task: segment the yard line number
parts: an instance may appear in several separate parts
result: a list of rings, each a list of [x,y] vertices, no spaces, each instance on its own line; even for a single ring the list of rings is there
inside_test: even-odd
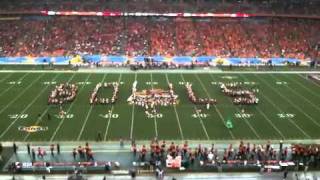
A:
[[[253,81],[246,81],[242,82],[236,81],[234,82],[232,82],[240,85],[256,85],[257,83]],[[214,81],[210,83],[213,85],[219,85],[223,83],[223,82],[220,81],[216,82],[218,81]]]
[[[76,83],[79,85],[90,85],[92,83],[89,81],[81,81]]]
[[[208,117],[209,115],[210,114],[200,113],[195,113],[191,115],[193,118],[202,118],[203,119]]]
[[[58,83],[55,81],[46,81],[42,83],[45,85],[54,85]]]
[[[99,114],[99,116],[106,119],[111,119],[109,118],[115,119],[119,118],[119,114],[113,113],[109,113],[105,114]]]
[[[7,83],[7,84],[14,85],[19,85],[23,82],[19,81],[10,81],[8,82]]]
[[[280,119],[293,118],[295,117],[295,114],[289,113],[278,113],[277,115]]]
[[[162,113],[159,113],[155,114],[147,114],[147,118],[163,118],[163,114]]]
[[[179,81],[179,85],[185,85],[190,82],[183,81]]]
[[[24,119],[28,117],[28,114],[10,114],[7,116],[11,119],[18,119],[16,118]]]
[[[147,85],[158,85],[158,82],[154,81],[151,82],[149,81],[144,83]]]
[[[64,115],[63,116],[59,115],[55,115],[56,118],[61,119],[70,119],[74,118],[74,114],[70,113]]]
[[[279,85],[287,85],[289,83],[285,81],[276,81],[276,84]]]
[[[236,113],[234,114],[236,118],[251,118],[253,115],[254,114],[242,113]]]

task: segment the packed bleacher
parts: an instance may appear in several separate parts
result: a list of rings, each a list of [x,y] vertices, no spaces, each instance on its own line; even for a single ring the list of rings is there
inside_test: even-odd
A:
[[[263,58],[279,57],[305,59],[319,57],[320,53],[317,48],[320,42],[320,36],[318,32],[320,28],[320,21],[315,20],[275,19],[207,19],[157,18],[134,18],[128,17],[124,18],[84,17],[47,17],[33,20],[2,21],[0,29],[0,56],[4,57],[21,56],[60,56],[82,54],[121,55],[134,56],[151,56],[160,55],[165,57],[177,55],[184,56],[204,56],[252,58],[256,57]]]
[[[213,12],[223,13],[228,12],[262,13],[294,14],[298,14],[319,15],[319,8],[317,8],[320,2],[316,0],[301,1],[293,0],[289,1],[275,0],[260,1],[250,0],[233,1],[227,0],[149,0],[142,1],[130,0],[121,1],[115,0],[99,0],[95,1],[77,0],[66,0],[46,1],[30,0],[26,1],[22,0],[1,0],[0,12],[15,11],[57,10],[76,10],[99,11],[108,10],[119,11],[134,12],[138,11],[143,12],[149,11],[154,12]]]

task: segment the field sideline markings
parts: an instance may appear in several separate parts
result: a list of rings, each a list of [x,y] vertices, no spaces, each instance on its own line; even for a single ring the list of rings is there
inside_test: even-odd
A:
[[[50,106],[49,104],[44,112],[43,111],[41,115],[35,123],[34,125],[37,126],[42,120],[43,116],[47,113],[50,108]],[[26,141],[28,137],[29,137],[31,133],[29,131],[28,134],[24,137],[23,141]],[[69,83],[74,77],[75,75],[74,73],[68,80],[67,82]]]
[[[51,143],[54,139],[57,133],[61,127],[65,119],[65,117],[62,119],[61,119],[58,125],[58,126],[54,132],[50,139],[50,141]],[[75,100],[69,107],[67,111],[67,115],[75,103]],[[83,88],[84,90],[85,82],[81,87],[80,92],[79,90],[78,95],[82,92]],[[86,82],[88,81],[92,74],[90,74],[86,77],[88,78],[84,81]]]
[[[12,88],[15,86],[13,85],[9,85],[11,86],[8,86],[5,90],[0,93],[0,97]],[[31,73],[26,73],[16,81],[21,81],[29,74]]]
[[[225,121],[219,109],[214,105],[215,109],[215,110],[218,114],[220,118],[221,122],[222,120],[223,125],[225,125]],[[232,138],[235,139],[235,137],[233,133],[229,128],[228,131]],[[214,79],[210,73],[210,76],[213,81]],[[210,93],[209,95],[207,91],[207,96],[208,94],[210,99],[211,98]]]
[[[40,96],[46,89],[47,88],[43,88],[33,100],[29,103],[27,107],[26,106],[20,114],[24,114],[29,107],[31,107],[31,106]],[[18,117],[13,121],[11,122],[9,126],[7,126],[7,128],[1,133],[0,138],[1,139],[9,130],[20,118]],[[23,92],[24,92],[31,87],[34,83],[35,82],[36,82],[45,74],[43,74],[40,76],[29,85]],[[19,96],[16,97],[18,97],[22,95],[21,92]]]
[[[10,104],[9,102],[5,107],[0,110],[0,114],[9,107],[10,107],[12,103],[14,103],[18,98],[19,100],[20,96],[24,94],[26,90],[27,91],[36,81],[37,80],[42,76],[38,77],[38,79],[32,81],[29,85],[29,87],[28,85],[25,89],[24,87],[24,90],[19,93],[18,96],[16,96],[11,102],[10,100]],[[24,78],[24,77],[27,75],[24,75],[23,80]],[[42,75],[44,75],[43,73]]]
[[[0,80],[0,84],[1,83],[4,81],[5,81],[13,75],[15,73],[10,73],[8,74]]]
[[[205,126],[201,117],[199,115],[198,118],[200,121],[200,123],[204,132],[206,136],[207,140],[210,140],[210,138],[208,134]],[[186,82],[184,78],[183,74],[180,74],[181,78],[183,81],[184,82]],[[196,106],[194,105],[193,106],[193,107],[196,111]]]
[[[304,77],[302,74],[298,74],[298,76],[305,80],[307,80],[307,82],[310,82],[318,87],[320,87],[320,84],[317,83],[312,80],[307,78],[308,77]]]
[[[173,105],[175,113],[175,114],[177,121],[180,133],[182,141],[183,139],[184,141],[184,137],[180,122],[180,119],[176,109],[176,105]],[[170,82],[169,81],[168,76],[169,75],[165,74],[168,85],[169,85]]]
[[[253,127],[249,121],[245,118],[243,118],[246,123],[253,132],[257,138],[261,139],[261,138],[259,134],[257,132]],[[201,85],[204,89],[207,95],[211,98],[210,95],[207,90],[202,81],[197,74],[195,74],[196,78],[197,78]],[[237,106],[235,107],[239,114],[241,112],[239,108]],[[231,102],[232,103],[231,99],[230,98],[226,98]],[[212,80],[214,79],[212,78],[214,77],[210,76]]]
[[[91,113],[94,105],[90,105],[90,108],[88,112],[84,122],[79,133],[78,138],[77,136],[77,141],[79,141],[81,137],[83,132],[88,120]],[[105,77],[106,79],[107,74],[105,74],[102,79],[101,83],[104,83]]]
[[[205,87],[203,83],[198,76],[199,75],[195,75],[196,79],[199,81],[202,88],[205,92],[209,98],[212,98],[209,93]],[[225,125],[225,121],[220,111],[216,106],[215,104],[214,106],[215,110],[218,114],[219,118],[220,118],[223,124],[224,125]],[[235,139],[235,137],[233,133],[229,128],[228,131],[232,138]],[[211,78],[212,80],[212,77]]]
[[[314,103],[309,100],[304,96],[300,93],[295,90],[296,89],[291,88],[287,85],[284,85],[287,87],[293,92],[307,101],[313,106],[320,111],[320,108],[314,104]],[[308,88],[302,85],[300,82],[296,81],[295,81],[291,79],[287,76],[285,77],[290,80],[292,82],[299,85],[301,87],[305,89],[309,92],[315,96],[318,96],[316,97],[320,98],[320,96]]]
[[[258,110],[259,113],[263,116],[266,121],[267,119],[267,123],[268,121],[269,123],[274,129],[275,130],[277,131],[280,136],[284,139],[286,139],[282,132],[278,129],[275,125],[266,115],[258,106],[254,106],[256,110]],[[249,81],[245,76],[241,75],[240,76],[247,81]]]
[[[313,123],[319,127],[320,127],[320,124],[316,121],[309,115],[307,114],[303,111],[297,106],[289,99],[288,99],[284,96],[277,90],[276,91],[277,93],[288,102],[294,107],[307,117],[309,118],[307,119],[310,119]],[[271,75],[274,79],[278,80],[278,78],[277,78],[272,75]],[[293,92],[293,89],[292,91],[290,87],[289,89]]]
[[[298,129],[308,138],[311,138],[311,136],[306,133],[299,125],[290,118],[288,118],[289,122],[290,122]],[[280,108],[273,103],[270,99],[263,94],[261,92],[261,96],[263,96],[269,103],[270,104],[276,109],[278,110],[278,112],[282,113],[285,112],[280,109],[282,108]],[[265,83],[265,80],[261,78],[256,75],[255,76],[263,82],[269,87],[269,85],[266,81]],[[273,91],[278,92],[274,90],[272,86],[271,85],[270,87]]]
[[[155,130],[156,136],[158,139],[158,133],[157,120],[156,116],[154,116]],[[152,73],[150,73],[151,85],[152,90],[153,88],[153,78]]]
[[[106,141],[108,133],[109,128],[111,121],[112,114],[114,109],[114,104],[112,104],[111,111],[111,115],[110,113],[108,121],[104,136],[104,141]],[[122,73],[121,72],[118,79],[118,83],[120,83],[122,77]]]
[[[309,88],[305,87],[301,82],[295,81],[293,81],[299,84],[300,86],[304,88],[312,94],[318,97],[319,99],[320,97],[320,95],[314,92]],[[308,79],[303,79],[303,81],[306,81]],[[300,79],[299,75],[298,78],[299,79]],[[287,76],[286,76],[286,77],[290,78]]]
[[[133,131],[134,117],[135,108],[135,104],[133,102],[132,106],[131,121],[130,137],[130,139],[133,139]],[[137,73],[135,73],[135,82],[137,79]]]

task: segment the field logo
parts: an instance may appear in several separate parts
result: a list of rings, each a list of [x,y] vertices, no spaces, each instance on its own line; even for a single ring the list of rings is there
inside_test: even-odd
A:
[[[20,131],[24,131],[30,133],[38,132],[43,131],[47,131],[48,129],[48,127],[36,126],[28,126],[30,127],[25,126],[22,126],[18,127],[19,132]]]

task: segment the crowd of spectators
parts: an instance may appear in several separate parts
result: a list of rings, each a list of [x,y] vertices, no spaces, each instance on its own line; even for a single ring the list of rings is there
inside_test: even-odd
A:
[[[281,0],[268,0],[264,1],[246,0],[232,1],[234,0],[144,0],[140,1],[134,0],[98,0],[94,1],[78,0],[57,0],[53,1],[45,0],[44,1],[30,0],[26,1],[22,0],[2,0],[0,8],[0,12],[13,11],[29,11],[52,10],[96,11],[101,11],[108,10],[112,11],[141,12],[156,12],[160,13],[175,12],[209,12],[224,13],[233,12],[258,13],[298,14],[317,15],[320,14],[318,6],[320,2],[316,0],[289,0],[285,1]]]
[[[315,20],[289,19],[272,19],[268,18],[260,19],[216,19],[176,18],[116,17],[112,18],[100,17],[45,17],[39,20],[28,20],[2,21],[2,25],[0,28],[0,56],[36,56],[89,54],[137,56],[142,55],[149,56],[160,55],[168,57],[177,55],[184,56],[200,56],[205,55],[221,57],[257,57],[262,58],[281,57],[305,59],[319,57],[320,53],[317,49],[320,43],[320,36],[318,32],[320,28],[320,21]]]
[[[219,166],[223,164],[230,164],[237,162],[241,162],[243,166],[245,163],[252,164],[259,164],[264,165],[269,164],[273,164],[277,162],[293,162],[298,166],[302,164],[305,166],[319,167],[320,163],[320,156],[319,145],[307,145],[293,144],[285,147],[282,142],[278,144],[271,144],[269,141],[264,144],[255,144],[240,142],[238,146],[231,144],[226,148],[216,147],[215,144],[209,145],[204,145],[200,144],[196,147],[189,145],[187,141],[182,144],[177,144],[174,142],[170,142],[154,140],[150,142],[150,146],[144,144],[139,146],[133,143],[131,149],[133,153],[134,157],[136,157],[138,161],[145,162],[149,162],[154,165],[166,163],[164,162],[169,156],[173,158],[180,156],[182,160],[182,166],[194,166],[199,165],[203,166],[210,165],[215,165]]]

